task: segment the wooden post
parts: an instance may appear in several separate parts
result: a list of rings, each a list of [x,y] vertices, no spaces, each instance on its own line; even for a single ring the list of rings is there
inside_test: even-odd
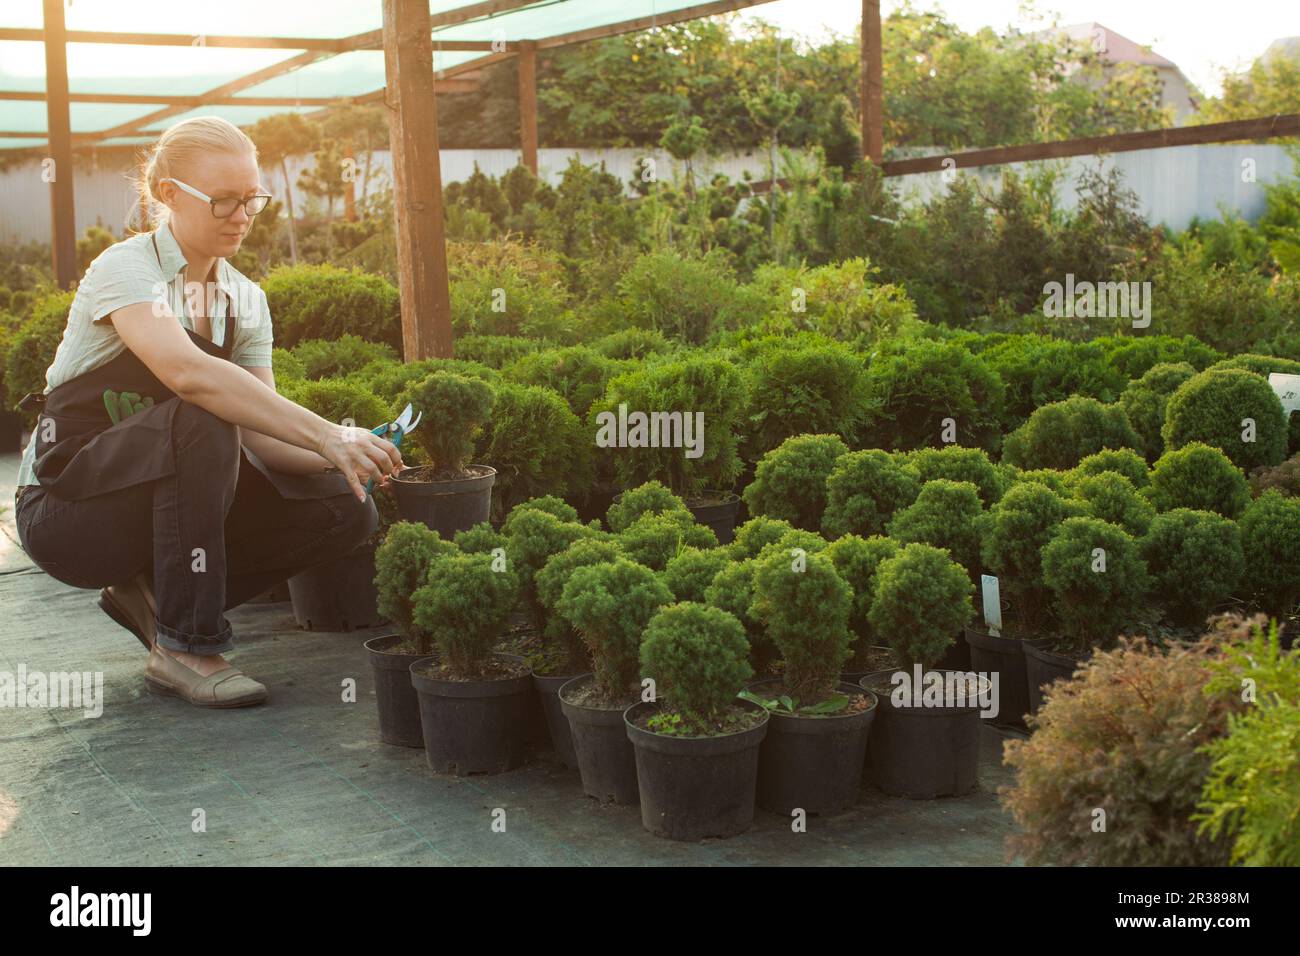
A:
[[[538,149],[536,87],[536,41],[521,41],[517,57],[518,71],[519,103],[522,161],[534,175],[538,174]]]
[[[63,0],[43,0],[48,146],[49,152],[42,169],[42,175],[50,185],[53,273],[58,286],[65,290],[70,289],[77,276],[74,175],[69,109],[69,87],[67,71],[66,35]]]
[[[864,157],[879,166],[883,156],[883,131],[882,30],[879,0],[862,0],[861,46],[861,76],[860,93],[862,120],[862,141]]]
[[[429,357],[452,357],[453,349],[433,69],[430,19],[428,3],[405,0],[383,0],[383,39],[387,83],[386,100],[391,111],[389,124],[394,178],[394,200],[404,356],[408,362]]]

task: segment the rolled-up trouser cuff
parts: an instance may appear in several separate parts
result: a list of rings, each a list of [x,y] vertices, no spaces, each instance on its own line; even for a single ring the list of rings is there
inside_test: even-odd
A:
[[[201,656],[223,654],[233,649],[234,645],[232,627],[223,615],[224,628],[219,634],[208,636],[190,634],[171,628],[156,620],[155,624],[157,644],[167,649]]]

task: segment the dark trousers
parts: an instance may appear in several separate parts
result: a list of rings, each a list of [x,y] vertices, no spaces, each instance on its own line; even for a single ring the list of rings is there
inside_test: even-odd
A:
[[[236,427],[192,403],[183,403],[176,413],[171,436],[175,474],[83,500],[61,499],[38,487],[31,487],[17,500],[16,523],[23,548],[36,565],[55,578],[77,588],[96,588],[122,583],[151,566],[157,610],[157,642],[165,648],[202,655],[223,653],[233,646],[231,626],[223,613],[309,567],[346,555],[373,533],[380,520],[372,497],[361,503],[352,493],[305,500],[286,499],[241,453]]]

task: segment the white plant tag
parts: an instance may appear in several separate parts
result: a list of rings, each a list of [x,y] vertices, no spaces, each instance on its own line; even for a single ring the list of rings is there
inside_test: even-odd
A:
[[[1278,396],[1287,415],[1300,410],[1300,375],[1277,373],[1270,373],[1268,379],[1270,385]]]
[[[999,582],[997,576],[987,575],[981,575],[983,605],[984,609],[984,619],[991,636],[1000,636],[1002,624]]]

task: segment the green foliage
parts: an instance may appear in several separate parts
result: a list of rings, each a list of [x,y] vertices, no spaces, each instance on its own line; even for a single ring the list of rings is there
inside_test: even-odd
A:
[[[1212,608],[1230,596],[1240,580],[1244,569],[1242,535],[1236,523],[1215,513],[1188,509],[1175,509],[1156,516],[1139,544],[1140,553],[1151,574],[1154,592],[1181,624],[1202,624]]]
[[[962,565],[973,579],[979,572],[980,554],[979,527],[983,510],[976,486],[968,482],[936,479],[923,484],[915,502],[896,514],[887,526],[888,535],[901,543],[923,543],[947,550],[951,559]]]
[[[979,358],[1002,379],[1006,387],[1005,421],[1009,430],[1019,427],[1039,406],[1066,399],[1075,393],[1109,403],[1117,399],[1127,380],[1123,373],[1111,363],[1101,344],[1068,342],[1039,335],[1012,335],[979,353]]]
[[[848,446],[835,434],[801,434],[787,439],[778,447],[766,453],[757,465],[754,480],[744,489],[743,496],[751,514],[784,520],[798,528],[813,530],[820,528],[828,500],[827,482],[841,456],[848,454]]]
[[[277,343],[289,348],[309,339],[337,339],[348,333],[354,333],[373,343],[384,343],[395,349],[402,349],[399,290],[380,276],[324,264],[316,265],[278,266],[260,283],[275,323]]]
[[[595,679],[603,695],[610,700],[625,698],[633,690],[637,677],[641,639],[648,623],[660,607],[673,603],[672,594],[654,571],[623,557],[610,562],[578,567],[572,571],[556,604],[556,612],[565,618],[581,635],[592,655]]]
[[[341,424],[347,420],[350,425],[368,430],[392,419],[389,408],[379,397],[363,386],[355,383],[336,380],[311,381],[291,379],[279,384],[279,391],[285,397],[334,423]]]
[[[837,458],[826,480],[827,502],[822,518],[822,531],[831,536],[880,534],[899,509],[906,507],[914,502],[921,488],[914,466],[899,457],[875,448],[845,453]]]
[[[578,345],[561,348],[531,351],[510,362],[503,370],[505,379],[519,384],[543,386],[560,394],[569,404],[575,415],[584,419],[593,401],[604,395],[608,380],[628,367],[602,355],[590,347]]]
[[[576,539],[563,550],[548,557],[532,578],[539,608],[545,613],[544,636],[563,650],[566,659],[559,663],[563,672],[576,673],[589,669],[584,645],[579,634],[568,621],[557,613],[557,604],[570,577],[577,568],[612,562],[624,554],[618,543],[611,539],[590,537]]]
[[[971,448],[951,444],[938,448],[923,448],[908,454],[905,459],[907,465],[915,471],[922,484],[939,478],[972,483],[977,487],[981,501],[986,507],[996,502],[1004,492],[1004,480],[985,451],[979,448]]]
[[[753,585],[754,598],[750,613],[765,625],[767,635],[776,646],[784,663],[783,684],[788,694],[801,700],[815,701],[833,691],[843,665],[850,654],[851,636],[847,628],[853,591],[837,572],[831,558],[815,551],[795,560],[780,548],[759,557]]]
[[[505,548],[507,539],[504,534],[495,530],[489,522],[482,521],[467,529],[456,532],[453,539],[454,543],[461,552],[468,554],[489,554],[496,548]]]
[[[456,359],[444,359],[430,358],[411,362],[379,361],[370,362],[355,372],[350,377],[364,384],[387,402],[394,405],[406,388],[436,372],[451,373],[478,379],[494,384],[500,379],[495,370],[478,363]]]
[[[696,522],[690,512],[671,511],[663,514],[645,514],[617,535],[618,541],[631,559],[657,571],[663,571],[670,560],[689,548],[709,549],[718,547],[717,537],[711,529]]]
[[[1010,597],[1017,615],[1028,629],[1035,630],[1043,626],[1046,618],[1048,595],[1043,579],[1042,549],[1052,538],[1061,522],[1075,513],[1069,502],[1046,485],[1030,481],[1022,481],[1014,484],[999,501],[988,510],[978,529],[983,563],[988,572],[998,576],[1001,590]]]
[[[1258,497],[1268,490],[1273,489],[1286,496],[1300,497],[1300,455],[1296,455],[1276,467],[1255,469],[1248,478],[1252,496]]]
[[[384,618],[392,623],[420,655],[430,653],[430,633],[416,620],[413,599],[414,592],[425,583],[429,566],[434,557],[455,553],[456,547],[453,543],[442,540],[437,532],[418,522],[398,521],[390,526],[384,539],[375,553],[377,609]]]
[[[458,553],[433,557],[429,564],[426,581],[413,595],[413,613],[417,624],[432,636],[437,645],[440,657],[454,676],[465,678],[480,676],[495,643],[502,637],[518,595],[518,576],[508,568],[496,570],[491,555]]]
[[[1107,448],[1141,448],[1141,440],[1130,424],[1122,407],[1118,405],[1105,405],[1094,399],[1076,396],[1044,406],[1035,411],[1023,425],[1006,438],[1003,449],[1004,460],[1025,469],[1052,468],[1063,470],[1072,468],[1085,457]]]
[[[749,558],[741,560],[735,560],[723,566],[704,590],[704,602],[729,613],[742,623],[750,648],[750,661],[756,673],[765,674],[777,652],[775,646],[767,635],[763,622],[751,614],[754,595],[754,579],[759,563],[756,559]]]
[[[304,377],[312,380],[345,375],[360,370],[369,363],[379,361],[395,363],[399,360],[393,348],[381,342],[371,342],[351,333],[345,333],[337,339],[331,340],[316,339],[303,341],[293,348],[292,353],[304,364]]]
[[[5,357],[4,382],[6,407],[11,408],[28,392],[42,393],[46,383],[46,372],[53,361],[64,331],[74,297],[74,292],[51,292],[35,298],[30,306],[30,315],[11,335]],[[29,426],[35,422],[35,414],[23,413]]]
[[[272,366],[277,384],[289,380],[299,380],[307,378],[306,367],[302,360],[292,351],[275,346],[272,350]]]
[[[900,545],[892,539],[877,535],[865,539],[857,534],[846,534],[827,546],[825,553],[832,561],[836,570],[853,591],[848,621],[853,651],[851,663],[864,663],[868,646],[884,644],[884,639],[873,630],[868,615],[874,598],[876,574],[880,564],[898,553]],[[845,669],[860,669],[850,666]]]
[[[668,561],[663,572],[663,579],[678,601],[703,602],[705,590],[720,570],[732,561],[732,556],[726,549],[718,547],[704,549],[691,547],[684,549]]]
[[[465,462],[473,451],[475,430],[489,420],[496,397],[491,386],[483,381],[452,373],[436,372],[408,385],[398,397],[398,408],[410,404],[427,419],[412,434],[412,439],[428,456],[437,475],[457,478],[463,474]]]
[[[745,457],[756,460],[792,437],[807,434],[835,434],[851,444],[861,436],[866,380],[862,358],[844,345],[830,344],[760,350],[746,370],[749,386],[746,414],[748,425],[745,441]]]
[[[1069,517],[1061,523],[1041,552],[1043,580],[1052,597],[1056,619],[1063,634],[1078,654],[1112,646],[1121,628],[1140,610],[1149,587],[1149,574],[1135,540],[1122,529],[1094,517]]]
[[[744,322],[754,299],[738,282],[722,256],[708,255],[702,258],[691,258],[670,250],[647,253],[637,258],[618,281],[618,297],[626,323],[634,327],[657,332],[674,341],[690,345],[703,345],[717,330],[737,327]]]
[[[1240,524],[1246,571],[1244,580],[1255,592],[1261,605],[1270,613],[1283,617],[1291,612],[1300,598],[1300,499],[1285,497],[1275,490],[1269,490],[1255,500],[1246,508]]]
[[[535,339],[572,340],[572,317],[566,313],[568,298],[564,285],[564,274],[556,255],[533,245],[504,240],[497,242],[458,242],[449,250],[450,270],[449,286],[453,332],[455,336],[520,336]]]
[[[1288,439],[1288,423],[1279,398],[1264,378],[1242,369],[1225,369],[1200,373],[1182,384],[1168,401],[1162,435],[1169,449],[1181,448],[1192,442],[1201,442],[1219,448],[1239,467],[1246,470],[1262,465],[1277,465],[1285,459]],[[1244,419],[1253,419],[1254,425],[1253,440],[1246,442]]]
[[[578,511],[562,499],[553,495],[546,495],[528,499],[517,504],[510,509],[502,526],[502,532],[508,536],[512,533],[512,522],[519,516],[528,511],[542,511],[552,515],[563,522],[578,522]]]
[[[501,369],[524,356],[551,347],[553,343],[543,340],[505,335],[467,335],[462,337],[457,337],[454,344],[457,358],[464,361],[475,362],[494,369]]]
[[[1121,394],[1119,402],[1141,440],[1140,449],[1148,461],[1155,461],[1164,451],[1163,431],[1168,400],[1181,385],[1197,374],[1193,366],[1185,362],[1155,364],[1139,378],[1129,383]]]
[[[756,557],[767,545],[777,542],[786,534],[796,529],[788,522],[759,515],[750,519],[735,529],[733,540],[727,547],[736,561]]]
[[[534,624],[540,626],[545,624],[544,610],[539,598],[535,577],[551,557],[563,551],[577,540],[600,537],[601,533],[595,529],[577,522],[565,520],[546,510],[520,505],[513,510],[503,528],[507,538],[506,551],[509,566],[518,573],[522,601]]]
[[[659,481],[652,480],[623,492],[607,511],[606,522],[614,533],[621,533],[646,514],[661,514],[677,512],[694,519],[683,501]]]
[[[1141,495],[1130,480],[1117,472],[1105,471],[1101,473],[1079,479],[1073,486],[1073,495],[1083,506],[1088,515],[1119,527],[1136,537],[1145,534],[1156,514],[1155,508]]]
[[[1149,480],[1149,471],[1147,463],[1137,452],[1127,449],[1107,449],[1085,457],[1077,466],[1068,473],[1068,480],[1072,483],[1076,483],[1081,479],[1109,472],[1125,477],[1135,488],[1145,487]]]
[[[1244,475],[1221,450],[1193,441],[1175,451],[1166,452],[1153,466],[1149,484],[1144,493],[1159,511],[1183,508],[1213,511],[1233,519],[1239,517],[1251,499]]]
[[[1007,846],[1028,865],[1091,866],[1224,866],[1228,858],[1227,842],[1197,839],[1192,816],[1211,762],[1200,749],[1223,733],[1230,708],[1224,697],[1201,693],[1209,678],[1207,645],[1175,646],[1166,654],[1140,638],[1113,651],[1097,653],[1074,680],[1058,682],[1034,719],[1035,729],[1030,739],[1007,742],[1003,759],[1015,772],[1015,784],[1000,791],[1003,806],[1011,812],[1017,826]],[[1105,811],[1105,834],[1094,831],[1095,810]]]
[[[605,335],[591,342],[590,347],[598,353],[615,360],[643,359],[653,355],[669,353],[673,347],[667,338],[660,332],[650,329],[628,328]]]
[[[1190,335],[1179,338],[1163,335],[1121,335],[1098,338],[1093,342],[1104,350],[1108,362],[1118,373],[1122,383],[1145,377],[1146,373],[1158,365],[1190,365],[1194,371],[1203,370],[1223,357],[1222,353]]]
[[[906,545],[894,556],[883,561],[877,568],[875,588],[868,617],[875,634],[885,639],[907,670],[918,663],[924,668],[931,667],[940,660],[974,612],[971,596],[974,588],[964,569],[952,560],[945,551],[927,544],[913,542]]]
[[[719,717],[754,673],[746,659],[749,649],[742,624],[733,616],[717,608],[690,601],[664,606],[648,621],[640,649],[641,674],[655,681],[657,695],[669,708],[697,726],[705,725]]]

